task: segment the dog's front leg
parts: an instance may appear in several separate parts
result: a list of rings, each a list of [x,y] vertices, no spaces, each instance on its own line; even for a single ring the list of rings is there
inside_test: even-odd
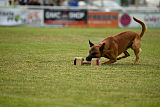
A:
[[[112,51],[111,49],[110,52],[106,54],[106,59],[107,57],[108,59],[110,60],[101,64],[109,64],[113,63],[117,61],[118,52],[116,48],[115,50]]]
[[[109,61],[102,63],[102,65],[106,64],[110,64],[116,62],[118,60],[114,59],[110,59]]]

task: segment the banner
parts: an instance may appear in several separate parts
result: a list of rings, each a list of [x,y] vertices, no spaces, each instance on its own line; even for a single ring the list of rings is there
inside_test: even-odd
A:
[[[6,8],[1,8],[0,11],[0,25],[4,26],[8,26],[23,25],[25,22],[26,24],[26,18],[27,14],[26,10],[22,9],[18,9]]]
[[[88,26],[91,27],[118,27],[118,14],[120,13],[114,12],[88,12]]]
[[[75,10],[71,9],[44,9],[44,23],[47,24],[86,24],[87,22],[87,10],[85,9],[73,9]]]
[[[31,9],[27,10],[27,21],[26,25],[29,26],[37,26],[35,27],[43,26],[43,10],[29,10]]]
[[[147,26],[149,28],[159,28],[160,26],[160,14],[158,13],[121,13],[119,16],[119,26],[122,27],[138,27],[142,26],[133,20],[133,16],[144,22]]]
[[[88,14],[87,20],[87,24],[69,24],[69,27],[119,27],[118,24],[118,17],[119,13],[115,12],[101,12],[89,11]]]

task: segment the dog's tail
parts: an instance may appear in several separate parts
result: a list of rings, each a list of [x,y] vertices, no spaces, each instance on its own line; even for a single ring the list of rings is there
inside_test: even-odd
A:
[[[146,32],[146,26],[144,22],[138,19],[133,16],[134,21],[138,22],[140,25],[141,23],[142,29],[140,36],[142,39],[142,35],[143,37],[145,30]]]

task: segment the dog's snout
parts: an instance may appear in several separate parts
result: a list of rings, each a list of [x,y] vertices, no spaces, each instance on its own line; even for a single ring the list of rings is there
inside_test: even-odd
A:
[[[86,57],[87,62],[88,61],[91,61],[92,58],[90,57]]]

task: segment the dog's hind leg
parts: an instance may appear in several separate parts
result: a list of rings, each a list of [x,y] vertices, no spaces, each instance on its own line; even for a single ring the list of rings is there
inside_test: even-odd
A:
[[[135,49],[134,52],[136,56],[136,58],[134,62],[135,65],[137,63],[139,59],[139,55],[140,49]]]
[[[135,39],[133,45],[132,44],[132,49],[133,49],[136,56],[136,58],[134,62],[135,65],[138,61],[139,59],[139,53],[141,50],[141,43],[140,39]]]
[[[124,53],[124,56],[118,57],[117,60],[119,60],[123,58],[125,58],[131,55],[126,51],[122,52]]]

